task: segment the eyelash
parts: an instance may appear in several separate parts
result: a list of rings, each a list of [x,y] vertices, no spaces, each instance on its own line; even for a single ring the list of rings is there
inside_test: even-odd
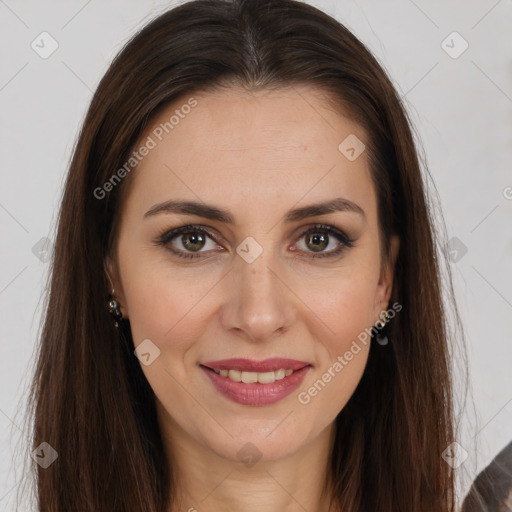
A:
[[[186,225],[169,231],[165,231],[159,235],[155,242],[156,245],[163,246],[172,253],[177,256],[182,258],[191,259],[201,258],[200,253],[189,253],[170,248],[167,244],[172,240],[181,234],[193,232],[207,236],[217,243],[214,236],[209,232],[203,228],[197,225]],[[322,224],[318,224],[301,233],[299,240],[303,237],[311,233],[321,233],[333,236],[338,239],[341,243],[339,247],[326,253],[313,253],[308,257],[317,258],[326,258],[338,256],[345,250],[352,247],[354,240],[338,229],[328,225]]]

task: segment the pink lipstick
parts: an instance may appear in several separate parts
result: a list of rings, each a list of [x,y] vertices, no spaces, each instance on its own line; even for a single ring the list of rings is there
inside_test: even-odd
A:
[[[279,401],[291,393],[300,386],[305,376],[312,366],[307,362],[283,358],[274,358],[258,361],[240,358],[204,362],[200,366],[217,390],[226,397],[240,404],[256,406],[267,405]]]

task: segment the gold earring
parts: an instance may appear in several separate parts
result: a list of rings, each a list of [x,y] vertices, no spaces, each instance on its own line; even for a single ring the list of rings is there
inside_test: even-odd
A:
[[[380,314],[380,318],[386,325],[391,318],[387,311],[388,310],[382,310]]]

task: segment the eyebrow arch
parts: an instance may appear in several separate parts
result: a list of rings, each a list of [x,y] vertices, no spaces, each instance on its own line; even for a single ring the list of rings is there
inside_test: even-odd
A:
[[[234,218],[228,210],[223,209],[210,205],[193,201],[175,200],[171,200],[156,204],[144,214],[144,218],[149,218],[161,213],[173,213],[195,215],[228,224],[235,224]],[[310,217],[323,215],[336,212],[353,212],[366,217],[363,209],[355,203],[346,199],[340,198],[335,199],[290,210],[284,217],[285,222],[295,222],[306,219]]]

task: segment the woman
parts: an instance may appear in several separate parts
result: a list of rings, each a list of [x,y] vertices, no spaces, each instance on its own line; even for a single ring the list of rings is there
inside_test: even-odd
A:
[[[344,26],[313,7],[289,0],[196,0],[164,13],[138,33],[115,59],[95,92],[74,153],[62,200],[48,302],[32,396],[34,407],[34,453],[39,511],[307,510],[314,511],[444,512],[454,510],[454,473],[442,454],[455,438],[448,344],[436,234],[408,118],[389,79],[371,54]]]

